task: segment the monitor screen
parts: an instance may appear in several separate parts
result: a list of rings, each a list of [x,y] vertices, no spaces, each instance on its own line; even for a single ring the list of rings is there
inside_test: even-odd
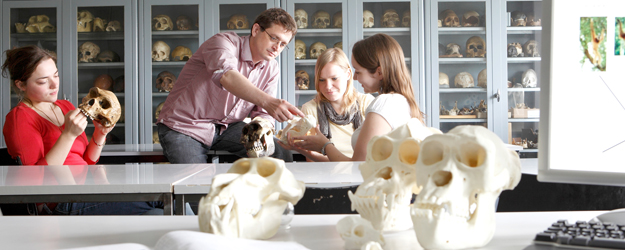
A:
[[[541,106],[538,153],[539,166],[538,181],[625,186],[625,1],[603,0],[545,0],[543,4],[543,28],[541,74]]]

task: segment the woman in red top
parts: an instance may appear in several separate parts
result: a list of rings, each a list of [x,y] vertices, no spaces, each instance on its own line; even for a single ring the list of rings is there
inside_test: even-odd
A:
[[[24,165],[54,165],[55,167],[38,167],[34,166],[22,167],[17,171],[7,174],[7,182],[11,182],[17,185],[50,185],[59,184],[63,185],[84,184],[87,174],[83,165],[93,165],[98,161],[107,135],[114,127],[106,128],[98,122],[94,122],[94,133],[89,141],[84,131],[88,123],[87,118],[67,100],[58,100],[59,78],[55,57],[47,51],[36,46],[32,45],[6,51],[6,60],[2,66],[2,75],[7,78],[7,71],[10,76],[11,87],[22,100],[7,114],[3,130],[8,151],[13,158],[19,157]],[[38,204],[38,211],[51,214],[85,214],[82,208],[88,207],[91,212],[96,213],[115,214],[113,205],[130,205],[131,203],[91,203],[87,205],[74,203],[62,204]],[[103,168],[93,168],[94,181],[101,183],[108,183],[105,172]],[[149,204],[145,209],[139,209],[137,215],[153,208],[153,204]],[[104,210],[93,209],[100,204]],[[128,207],[123,207],[124,212],[128,212]]]

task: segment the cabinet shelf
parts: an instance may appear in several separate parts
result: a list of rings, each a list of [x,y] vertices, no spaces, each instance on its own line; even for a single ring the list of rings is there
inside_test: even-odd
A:
[[[173,38],[197,38],[199,34],[199,30],[193,30],[181,31],[177,30],[175,31],[152,31],[152,39]]]
[[[327,29],[298,29],[297,34],[298,37],[311,37],[326,36],[324,37],[331,36],[342,36],[342,29],[340,28],[329,28]]]
[[[123,99],[125,97],[125,93],[115,92],[114,91],[115,96],[119,99]],[[79,103],[82,99],[82,98],[88,95],[88,93],[78,93]]]
[[[88,32],[83,33],[78,33],[78,39],[79,41],[84,40],[123,40],[124,38],[124,32]]]
[[[298,95],[316,95],[317,93],[317,91],[315,90],[295,90],[295,94]]]
[[[317,59],[296,59],[295,61],[295,65],[308,66],[314,66],[316,63]]]
[[[473,63],[477,64],[482,63],[486,63],[486,58],[438,58],[439,63],[442,64],[462,64]]]
[[[169,92],[153,92],[152,95],[154,97],[167,97],[169,94]]]
[[[507,33],[510,34],[534,34],[537,32],[543,31],[541,26],[527,26],[525,27],[507,27]]]
[[[477,119],[478,118],[468,119],[463,119],[445,118],[441,118],[440,121],[442,123],[475,123],[486,122],[486,119],[481,119],[483,118]]]
[[[540,92],[540,88],[508,88],[507,91],[510,92]]]
[[[537,153],[538,151],[538,149],[523,149],[518,152],[522,153]]]
[[[539,118],[510,118],[509,117],[508,122],[517,122],[521,123],[530,122],[539,122]]]
[[[152,66],[155,67],[169,67],[173,66],[182,67],[186,64],[187,61],[172,61],[170,62],[152,62]]]
[[[53,32],[49,33],[17,33],[11,34],[11,38],[13,38],[22,41],[53,41],[57,40],[56,33],[57,32]]]
[[[442,93],[486,93],[486,89],[484,88],[479,87],[476,87],[472,88],[439,88],[439,92]]]
[[[486,28],[484,27],[439,27],[438,30],[439,35],[449,35],[468,34],[486,34]]]
[[[97,62],[93,63],[78,63],[78,69],[104,69],[102,68],[111,69],[115,69],[113,68],[119,69],[123,69],[124,67],[124,62]]]
[[[374,35],[378,33],[384,33],[391,36],[395,36],[410,35],[410,27],[398,27],[396,28],[364,28],[363,33],[365,37]]]
[[[507,62],[510,63],[531,63],[540,62],[542,58],[538,57],[509,57],[511,58],[507,58]]]

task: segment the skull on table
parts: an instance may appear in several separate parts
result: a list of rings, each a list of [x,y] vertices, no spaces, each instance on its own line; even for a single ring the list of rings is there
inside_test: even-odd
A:
[[[305,10],[301,9],[297,9],[294,14],[294,18],[296,22],[298,30],[299,29],[303,29],[308,27],[308,14]]]
[[[456,75],[454,80],[454,84],[456,88],[466,88],[473,87],[475,86],[473,77],[470,73],[466,72],[461,72]]]
[[[467,57],[471,58],[478,57],[485,57],[486,51],[486,45],[485,40],[478,36],[472,36],[467,40],[466,45],[466,51]]]
[[[192,27],[192,21],[188,16],[182,15],[180,16],[178,16],[176,20],[176,26],[178,30],[190,30]]]
[[[31,16],[25,28],[25,30],[29,32],[30,33],[40,33],[55,32],[56,28],[49,22],[50,18],[46,15],[39,15],[35,16]]]
[[[313,14],[313,19],[312,24],[311,24],[313,28],[321,29],[330,27],[331,24],[330,17],[329,13],[325,11],[321,10],[319,10]]]
[[[240,140],[247,152],[247,156],[251,158],[256,158],[260,157],[271,156],[275,152],[275,147],[273,139],[275,131],[273,124],[260,116],[256,117],[249,123],[243,127]]]
[[[295,59],[306,59],[306,44],[302,40],[296,39],[295,42]]]
[[[467,11],[463,14],[462,21],[462,26],[467,27],[479,27],[480,23],[480,14],[475,11]]]
[[[160,92],[170,92],[173,88],[175,84],[176,80],[176,76],[172,73],[168,71],[163,71],[158,74],[156,81],[156,87],[159,91]]]
[[[310,81],[309,74],[304,70],[298,70],[296,73],[296,84],[298,89],[301,90],[307,90],[309,89]]]
[[[327,49],[326,45],[320,42],[315,42],[310,46],[310,50],[309,52],[311,59],[316,59]]]
[[[87,95],[82,99],[82,103],[78,107],[82,113],[94,121],[98,122],[103,126],[107,128],[114,126],[121,117],[121,106],[116,96],[113,92],[107,90],[103,90],[96,87],[92,87]]]
[[[383,236],[380,230],[373,229],[371,222],[358,216],[347,216],[340,220],[339,220],[336,226],[337,231],[342,239],[345,241],[345,249],[350,250],[350,249],[359,250],[365,245],[369,242],[373,241],[378,243],[381,245],[385,245],[385,241]]]
[[[236,14],[231,16],[227,23],[227,28],[230,29],[249,29],[249,20],[248,20],[246,15],[242,14]]]
[[[507,46],[507,56],[510,57],[523,57],[524,55],[523,50],[521,44],[517,42],[512,42],[514,43],[509,43]]]
[[[168,44],[163,41],[156,41],[152,46],[152,57],[153,61],[169,61],[170,53],[170,48]]]
[[[383,14],[381,22],[381,26],[384,27],[399,27],[401,21],[397,12],[393,9],[387,9]]]
[[[77,11],[77,32],[91,32],[93,28],[93,25],[94,17],[88,10]]]
[[[171,55],[173,59],[173,61],[187,61],[191,58],[192,54],[192,52],[188,47],[182,46],[178,46],[172,51]]]
[[[96,56],[96,61],[99,62],[120,62],[120,57],[116,52],[109,50],[105,50],[98,54],[97,58]]]
[[[374,25],[374,16],[372,12],[368,10],[363,10],[363,27],[366,28],[372,28]]]
[[[153,30],[160,31],[174,30],[173,29],[173,23],[170,17],[166,15],[158,15],[153,18]]]
[[[78,54],[79,58],[78,62],[95,62],[95,61],[97,57],[100,52],[100,47],[97,45],[91,42],[85,42],[79,46]]]
[[[534,40],[528,40],[523,46],[523,52],[526,57],[540,57],[538,50],[537,42]]]
[[[333,16],[333,28],[342,28],[342,11],[337,11]]]
[[[441,20],[443,28],[444,27],[460,27],[460,22],[459,18],[454,11],[450,9],[445,10],[439,14],[439,18],[437,19]]]

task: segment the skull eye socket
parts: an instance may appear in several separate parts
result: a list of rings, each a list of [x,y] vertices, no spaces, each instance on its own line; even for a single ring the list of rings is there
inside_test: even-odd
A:
[[[417,141],[413,140],[406,140],[400,145],[399,152],[399,158],[401,162],[408,164],[414,164],[417,162],[418,156],[420,150],[420,146]]]
[[[477,48],[477,49],[482,50],[483,48],[483,46],[482,45],[478,45]]]
[[[475,143],[467,143],[460,146],[460,152],[458,155],[458,161],[470,167],[477,167],[481,166],[484,162],[486,157],[486,150],[482,146]]]
[[[276,172],[276,166],[272,161],[266,160],[261,160],[259,161],[258,162],[258,168],[257,166],[258,173],[260,176],[265,177],[271,176],[272,174]]]
[[[102,100],[100,101],[100,105],[103,109],[107,109],[111,108],[111,104],[108,100],[104,99],[106,100]]]
[[[393,148],[392,142],[389,140],[385,138],[381,138],[377,140],[376,140],[372,146],[371,154],[374,161],[381,161],[387,159],[391,155]]]
[[[353,234],[360,238],[364,237],[365,231],[364,225],[359,225],[354,228]]]
[[[303,18],[301,19],[303,23],[307,23],[307,18]]]
[[[89,106],[93,106],[95,103],[95,99],[90,99],[92,100],[89,100],[88,104]]]
[[[242,133],[243,135],[248,134],[249,131],[248,126],[244,126],[242,130]]]
[[[422,160],[422,162],[426,165],[432,165],[437,163],[443,160],[444,156],[445,148],[440,142],[433,141],[422,145],[422,147],[420,153]]]

